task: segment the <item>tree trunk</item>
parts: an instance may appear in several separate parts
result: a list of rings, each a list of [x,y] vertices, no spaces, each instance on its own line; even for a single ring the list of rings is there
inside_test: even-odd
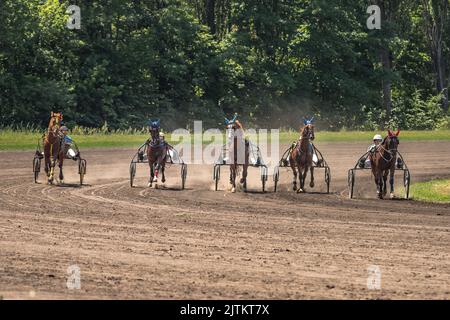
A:
[[[389,48],[383,48],[381,53],[381,57],[383,69],[385,73],[384,79],[382,80],[383,102],[383,106],[386,113],[386,121],[390,120],[392,109],[392,96],[391,92],[392,86],[392,82],[390,78],[391,66],[392,65],[391,60],[391,56]]]
[[[435,72],[437,93],[443,95],[442,100],[442,109],[446,112],[448,112],[449,105],[448,88],[449,83],[446,78],[445,70],[446,66],[443,57],[443,42],[446,24],[449,20],[448,9],[448,0],[423,0],[424,13],[426,25],[426,29],[430,47],[431,55]]]
[[[205,4],[206,14],[206,23],[210,29],[211,34],[215,34],[216,33],[215,14],[215,0],[206,0],[206,6]]]

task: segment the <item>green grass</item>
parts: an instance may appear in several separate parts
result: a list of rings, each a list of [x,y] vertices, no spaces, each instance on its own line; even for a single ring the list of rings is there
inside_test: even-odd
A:
[[[85,131],[77,129],[71,135],[72,137],[82,149],[91,148],[104,148],[139,147],[149,136],[141,130],[131,131],[127,130],[122,132],[118,131],[111,133],[105,133],[100,130],[93,130]],[[27,130],[0,129],[0,150],[33,150],[36,146],[38,139],[42,136],[42,132],[36,129]],[[336,132],[318,131],[316,134],[316,142],[362,142],[366,143],[370,142],[375,132],[369,132],[347,131]],[[434,141],[443,140],[450,141],[450,130],[443,130],[439,131],[405,131],[400,134],[400,141],[421,141],[425,140]],[[284,131],[280,133],[280,144],[286,144],[298,139],[299,133],[294,131]],[[170,143],[171,141],[169,133],[166,138]],[[270,140],[270,132],[268,136]]]
[[[432,181],[416,183],[411,185],[410,193],[413,195],[413,199],[416,200],[429,202],[450,203],[450,180],[432,180]]]

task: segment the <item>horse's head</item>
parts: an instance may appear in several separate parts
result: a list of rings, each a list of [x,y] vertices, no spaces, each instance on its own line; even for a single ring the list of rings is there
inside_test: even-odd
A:
[[[149,121],[149,126],[151,134],[151,135],[153,138],[157,138],[159,137],[160,125],[160,119],[152,120],[151,118]]]
[[[315,139],[314,129],[314,125],[313,123],[314,117],[310,118],[312,119],[306,119],[306,118],[303,120],[304,126],[301,131],[301,135],[302,139],[307,139],[311,140],[311,141]]]
[[[390,130],[388,130],[388,135],[385,139],[384,143],[389,151],[396,151],[398,147],[399,143],[399,141],[398,137],[400,133],[400,132],[399,128],[396,133],[395,133]]]
[[[48,128],[50,130],[48,131],[53,131],[54,129],[58,129],[62,123],[63,117],[62,113],[58,112],[51,112],[51,115]]]
[[[237,113],[235,113],[232,119],[225,118],[225,124],[228,138],[231,138],[235,136],[236,132],[237,129],[241,134],[243,130],[243,127],[241,123],[237,119]]]

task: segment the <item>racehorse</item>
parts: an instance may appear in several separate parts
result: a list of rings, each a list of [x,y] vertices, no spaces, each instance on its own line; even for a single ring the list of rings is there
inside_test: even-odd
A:
[[[166,142],[161,138],[160,133],[160,120],[159,119],[155,120],[149,120],[150,131],[151,133],[151,138],[147,142],[147,155],[148,161],[150,168],[150,177],[148,187],[152,187],[152,184],[155,183],[155,188],[158,188],[158,179],[159,171],[161,171],[162,175],[161,183],[165,183],[165,168],[166,158],[168,150],[168,146]]]
[[[369,154],[369,157],[371,164],[372,173],[374,177],[377,188],[378,199],[383,199],[387,192],[386,188],[387,176],[390,172],[390,197],[394,199],[394,181],[395,167],[397,156],[397,150],[399,142],[398,137],[400,133],[400,129],[395,133],[388,129],[388,135],[376,149],[374,152]]]
[[[290,165],[292,169],[294,175],[293,184],[293,190],[299,193],[304,193],[304,186],[308,169],[310,169],[311,175],[310,187],[313,189],[314,185],[313,148],[311,142],[315,137],[314,132],[313,118],[309,119],[304,119],[304,126],[301,130],[301,135],[299,139],[293,147],[290,153]],[[297,189],[297,169],[300,183],[300,188]]]
[[[59,168],[60,168],[59,175],[59,180],[60,184],[64,184],[63,165],[64,159],[63,136],[59,130],[63,118],[62,113],[51,112],[51,116],[48,127],[48,131],[44,136],[44,147],[45,167],[45,171],[47,175],[49,184],[53,184],[54,178],[54,169],[56,165],[56,161],[58,160]]]
[[[244,138],[244,132],[242,124],[237,120],[237,112],[231,120],[225,118],[225,124],[227,132],[228,146],[232,147],[229,149],[230,172],[230,183],[232,187],[231,191],[233,194],[236,190],[236,178],[238,174],[239,165],[243,166],[242,176],[240,180],[240,184],[242,184],[245,192],[246,190],[246,182],[248,170],[249,162],[249,141]]]

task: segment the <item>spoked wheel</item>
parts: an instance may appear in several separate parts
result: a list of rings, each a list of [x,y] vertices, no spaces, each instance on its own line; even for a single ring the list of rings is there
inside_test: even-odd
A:
[[[349,198],[351,199],[353,198],[354,190],[355,174],[353,169],[350,169],[348,172],[348,182],[349,194]]]
[[[220,178],[220,167],[219,165],[215,165],[214,168],[213,178],[215,182],[215,191],[219,190],[218,189],[218,185]]]
[[[79,162],[79,169],[80,181],[80,185],[83,185],[84,177],[86,173],[86,160],[82,159],[80,159]]]
[[[331,193],[330,192],[330,187],[331,177],[330,168],[326,167],[325,170],[325,180],[327,187],[327,194]]]
[[[136,173],[136,163],[134,162],[133,161],[130,165],[130,187],[134,187],[134,180]]]
[[[185,183],[187,175],[187,166],[186,164],[182,164],[181,169],[181,175],[182,183],[181,187],[183,191],[185,188]]]
[[[405,195],[405,199],[409,199],[410,180],[410,174],[409,170],[404,170],[404,179]]]
[[[276,167],[274,170],[273,180],[274,182],[274,192],[277,192],[277,186],[279,179],[279,167]]]
[[[261,176],[262,186],[262,190],[263,194],[265,192],[265,188],[267,179],[267,168],[265,167],[261,167]]]
[[[34,182],[37,183],[40,171],[41,164],[41,160],[38,158],[34,158],[33,161],[33,166],[34,178]]]

